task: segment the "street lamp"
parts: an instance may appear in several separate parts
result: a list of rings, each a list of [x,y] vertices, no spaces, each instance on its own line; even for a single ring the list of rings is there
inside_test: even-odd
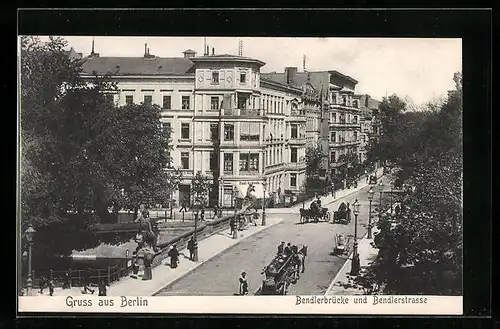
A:
[[[265,180],[263,182],[263,206],[262,221],[261,225],[264,226],[266,225],[266,206],[265,204],[266,200],[266,196],[267,184]]]
[[[193,255],[193,261],[198,261],[198,253],[197,234],[197,224],[198,220],[199,212],[197,209],[194,215],[195,219],[194,236]]]
[[[353,252],[350,275],[351,275],[355,276],[359,274],[360,266],[360,262],[358,252],[357,231],[357,221],[359,213],[359,208],[360,206],[358,201],[357,198],[353,204],[353,212],[355,216],[355,224],[354,239]]]
[[[369,214],[368,233],[368,239],[371,239],[372,237],[372,226],[371,222],[372,214],[372,204],[374,191],[370,186],[370,190],[368,191],[369,209]]]
[[[29,225],[25,232],[27,241],[28,241],[28,268],[27,289],[27,295],[31,297],[32,281],[32,271],[31,266],[32,260],[31,262],[32,256],[32,247],[33,237],[36,232],[31,223]]]

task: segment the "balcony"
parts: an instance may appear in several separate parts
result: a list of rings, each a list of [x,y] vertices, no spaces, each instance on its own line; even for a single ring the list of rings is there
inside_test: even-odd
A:
[[[262,116],[262,110],[260,109],[252,109],[244,108],[242,109],[223,109],[223,115],[226,116],[251,116],[253,117],[258,116]]]
[[[306,163],[304,162],[291,162],[287,164],[287,169],[292,170],[298,170],[305,169],[306,167]]]
[[[307,142],[305,137],[301,137],[303,138],[292,138],[288,139],[288,144],[291,145],[298,145],[305,144]]]

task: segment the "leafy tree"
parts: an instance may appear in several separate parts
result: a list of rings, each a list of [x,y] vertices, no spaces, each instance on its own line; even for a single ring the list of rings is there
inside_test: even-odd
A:
[[[438,112],[435,111],[420,115],[406,113],[399,122],[413,122],[401,126],[400,131],[406,133],[402,136],[400,149],[406,148],[406,152],[397,152],[391,160],[398,159],[402,170],[397,175],[400,180],[415,187],[414,192],[408,194],[403,200],[403,205],[400,215],[384,215],[378,224],[381,233],[376,235],[374,242],[379,251],[377,262],[369,269],[371,278],[378,284],[385,286],[385,293],[418,294],[431,294],[460,295],[462,290],[462,189],[463,179],[461,125],[462,107],[461,82],[460,75],[456,75],[457,87]],[[391,225],[395,219],[397,224]]]
[[[192,180],[191,187],[193,195],[194,206],[199,208],[205,207],[208,200],[208,198],[212,185],[209,178],[205,176],[200,172],[198,171],[194,178]]]
[[[312,177],[318,175],[319,171],[320,170],[324,155],[319,146],[320,145],[314,145],[316,146],[311,146],[306,149],[306,173],[307,177]]]
[[[51,38],[45,43],[34,37],[21,37],[21,174],[22,230],[31,221],[37,231],[35,238],[37,251],[51,254],[90,247],[99,241],[91,238],[77,239],[78,232],[93,235],[89,227],[94,223],[114,220],[110,208],[116,214],[119,209],[134,209],[141,203],[163,203],[171,189],[175,189],[180,177],[177,170],[165,170],[169,162],[168,152],[170,145],[167,135],[161,131],[158,107],[146,105],[133,105],[117,108],[110,97],[117,89],[107,76],[85,80],[81,78],[81,61],[69,59],[64,50],[66,43],[62,38]],[[64,234],[75,238],[65,239]]]

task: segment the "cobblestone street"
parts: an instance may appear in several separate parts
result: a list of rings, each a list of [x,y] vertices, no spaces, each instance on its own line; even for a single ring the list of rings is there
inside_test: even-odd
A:
[[[275,256],[278,244],[282,241],[300,245],[308,245],[308,255],[306,259],[306,269],[297,283],[290,288],[289,294],[323,294],[345,261],[345,257],[330,256],[334,242],[333,238],[336,233],[343,233],[348,237],[354,235],[354,214],[350,223],[346,225],[326,223],[322,222],[318,223],[299,224],[299,214],[272,214],[268,216],[278,216],[284,219],[283,222],[265,231],[260,232],[248,238],[205,263],[179,281],[163,289],[157,295],[232,295],[238,292],[238,278],[242,270],[247,271],[249,286],[249,293],[253,294],[260,286],[263,278],[261,271]],[[365,235],[369,209],[367,198],[368,186],[326,206],[333,212],[343,200],[352,204],[357,197],[361,206],[358,221],[358,239]],[[372,211],[378,202],[374,201]]]

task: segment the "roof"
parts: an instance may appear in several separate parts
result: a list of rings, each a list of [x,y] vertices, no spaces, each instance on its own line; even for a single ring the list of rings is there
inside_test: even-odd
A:
[[[194,50],[190,49],[187,50],[182,53],[196,53]]]
[[[302,93],[302,89],[300,87],[296,86],[288,85],[284,83],[280,82],[265,78],[261,78],[261,83],[267,84],[272,86],[272,85],[280,87],[293,91],[297,93]]]
[[[261,77],[274,81],[279,83],[286,84],[286,78],[285,73],[279,73],[273,72],[271,73],[261,73]],[[295,75],[295,80],[293,85],[297,87],[301,87],[308,82],[307,72],[297,72]]]
[[[104,74],[111,73],[115,75],[188,75],[192,74],[190,70],[194,65],[190,58],[166,58],[156,57],[152,58],[134,57],[95,57],[87,59],[82,65],[83,73],[92,74],[94,71],[98,74]]]
[[[327,73],[333,74],[348,80],[357,85],[358,81],[351,77],[343,74],[335,70],[331,70]]]
[[[249,62],[253,62],[260,65],[260,66],[264,66],[266,63],[257,59],[251,58],[249,57],[239,56],[228,54],[220,54],[218,55],[210,55],[202,56],[191,58],[194,62],[198,61],[203,62],[216,60],[217,61],[230,61]]]

